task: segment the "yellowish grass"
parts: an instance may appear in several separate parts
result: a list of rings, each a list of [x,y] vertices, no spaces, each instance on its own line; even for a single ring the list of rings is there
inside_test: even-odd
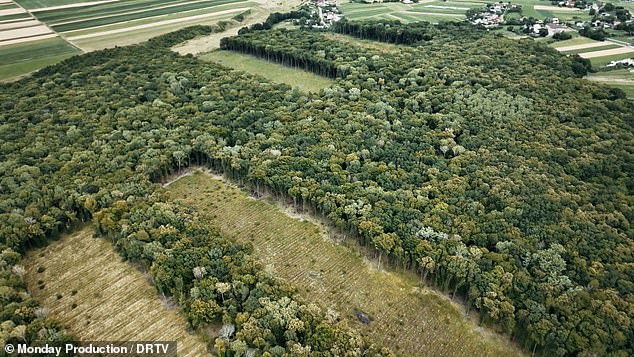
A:
[[[115,252],[109,242],[103,239],[91,237],[92,229],[86,228],[79,232],[66,236],[44,248],[30,252],[25,261],[27,270],[26,279],[30,290],[35,298],[44,306],[50,309],[50,316],[60,321],[83,341],[177,341],[178,355],[195,357],[209,355],[202,337],[188,332],[186,322],[176,309],[169,309],[157,295],[156,291],[148,282],[143,274],[121,259]]]
[[[295,285],[305,299],[332,308],[353,322],[353,325],[404,356],[512,356],[521,354],[513,345],[502,337],[474,325],[457,306],[445,297],[419,285],[419,280],[414,274],[378,271],[374,262],[367,259],[353,243],[338,244],[329,239],[326,229],[308,221],[291,217],[271,202],[249,198],[237,188],[197,171],[194,175],[185,176],[168,186],[171,196],[197,209],[203,217],[219,227],[223,233],[240,241],[252,243],[255,249],[255,256],[269,271]],[[356,309],[369,314],[374,320],[368,325],[361,324],[355,317]]]

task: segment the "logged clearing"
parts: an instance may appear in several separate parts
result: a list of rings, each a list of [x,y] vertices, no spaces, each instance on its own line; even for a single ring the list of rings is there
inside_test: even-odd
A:
[[[330,240],[326,229],[307,220],[293,218],[268,200],[250,198],[238,189],[204,173],[197,171],[175,181],[168,187],[171,197],[191,206],[220,229],[222,233],[239,240],[253,244],[255,257],[273,274],[294,284],[305,299],[334,309],[347,318],[356,327],[389,346],[396,352],[405,356],[508,356],[521,355],[508,340],[476,326],[466,318],[460,308],[445,297],[425,288],[420,287],[418,278],[414,274],[377,271],[376,264],[365,259],[359,248],[354,248],[354,242],[347,241],[349,247]],[[355,311],[364,311],[372,320],[367,326],[357,321]]]
[[[157,295],[156,291],[148,282],[144,274],[121,260],[108,241],[100,238],[92,238],[92,229],[86,228],[79,232],[66,236],[42,249],[31,251],[25,260],[27,272],[26,279],[33,296],[44,306],[50,309],[50,316],[60,321],[72,331],[81,341],[133,341],[178,341],[178,355],[195,357],[209,355],[202,337],[188,333],[186,322],[183,317],[178,314],[178,310],[168,309]]]
[[[297,69],[271,62],[249,55],[231,51],[225,51],[217,50],[199,57],[204,61],[212,61],[228,67],[264,77],[273,82],[284,83],[304,91],[313,92],[317,93],[322,89],[331,85],[335,82],[332,80],[301,69]]]

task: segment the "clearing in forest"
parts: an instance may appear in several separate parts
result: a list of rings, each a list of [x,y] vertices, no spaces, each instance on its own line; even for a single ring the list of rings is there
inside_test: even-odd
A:
[[[305,299],[335,310],[373,338],[384,343],[399,354],[407,356],[511,356],[521,354],[508,340],[479,328],[467,319],[459,307],[443,296],[420,286],[418,278],[414,274],[377,271],[376,264],[367,260],[353,242],[345,242],[348,246],[330,240],[326,229],[307,220],[294,218],[282,211],[274,202],[267,199],[254,200],[238,189],[197,170],[194,174],[182,177],[168,186],[171,197],[193,207],[220,229],[222,233],[254,246],[254,255],[265,268],[276,276],[291,282]],[[356,318],[359,312],[366,313],[371,321],[366,326]]]
[[[311,92],[317,92],[333,84],[333,80],[326,78],[304,70],[289,67],[262,59],[246,54],[231,51],[217,50],[201,56],[199,58],[204,61],[212,61],[228,67],[264,77],[274,82],[287,84],[293,87],[297,87],[301,90]]]
[[[167,308],[154,289],[148,282],[145,275],[127,263],[122,261],[108,241],[100,238],[92,238],[92,229],[86,228],[76,233],[68,235],[44,248],[29,252],[25,261],[27,271],[26,278],[31,293],[45,307],[50,308],[50,316],[60,321],[67,327],[82,341],[177,341],[178,355],[194,357],[208,355],[206,344],[201,336],[193,335],[188,332],[186,322],[177,310]]]

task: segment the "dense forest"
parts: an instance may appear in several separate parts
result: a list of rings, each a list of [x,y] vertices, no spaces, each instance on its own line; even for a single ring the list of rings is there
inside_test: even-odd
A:
[[[633,197],[634,106],[620,91],[578,79],[589,68],[586,61],[563,55],[531,40],[509,40],[466,25],[401,27],[397,22],[339,25],[338,33],[403,44],[398,50],[380,51],[331,39],[323,33],[303,30],[245,29],[239,36],[222,41],[222,46],[338,78],[335,85],[312,95],[170,52],[168,46],[205,29],[196,28],[152,41],[147,45],[121,48],[75,57],[21,81],[0,87],[0,235],[3,245],[3,320],[11,320],[10,328],[50,323],[35,316],[36,304],[25,296],[18,266],[21,253],[79,222],[92,220],[100,233],[113,240],[123,256],[147,267],[159,291],[169,294],[183,307],[193,326],[220,321],[235,328],[235,334],[217,340],[216,349],[231,356],[251,347],[274,355],[308,350],[326,355],[388,353],[324,313],[293,298],[290,290],[262,272],[249,256],[249,249],[219,235],[190,210],[166,199],[156,181],[192,163],[208,164],[231,177],[292,198],[374,248],[384,263],[416,270],[425,281],[464,299],[467,306],[477,308],[484,323],[499,327],[528,350],[545,355],[634,355],[634,284]],[[7,331],[5,340],[18,337]]]

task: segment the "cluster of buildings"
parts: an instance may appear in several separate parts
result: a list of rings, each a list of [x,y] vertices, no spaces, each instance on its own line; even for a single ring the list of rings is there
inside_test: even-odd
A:
[[[494,27],[499,25],[504,22],[504,14],[509,11],[521,11],[521,6],[517,4],[513,4],[510,2],[506,3],[501,1],[494,3],[487,6],[484,11],[470,18],[470,20],[473,24],[486,26],[487,27]]]
[[[341,20],[343,16],[337,7],[337,2],[333,0],[317,0],[309,3],[312,8],[313,13],[313,17],[316,21],[311,26],[314,28],[327,28],[337,21]]]

